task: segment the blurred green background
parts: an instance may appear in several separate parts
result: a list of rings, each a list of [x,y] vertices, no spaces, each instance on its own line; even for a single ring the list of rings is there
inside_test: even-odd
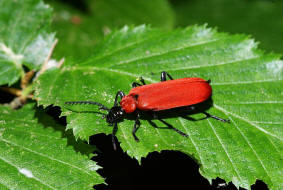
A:
[[[261,0],[169,0],[139,1],[127,0],[46,0],[45,2],[49,4],[54,8],[53,29],[59,41],[54,53],[55,58],[80,59],[84,59],[91,55],[95,45],[101,41],[105,35],[114,30],[122,27],[125,25],[135,25],[146,24],[166,30],[171,30],[175,28],[183,27],[196,24],[201,25],[205,23],[210,27],[217,27],[220,32],[237,33],[244,33],[250,35],[259,43],[259,47],[268,52],[283,54],[283,1]]]

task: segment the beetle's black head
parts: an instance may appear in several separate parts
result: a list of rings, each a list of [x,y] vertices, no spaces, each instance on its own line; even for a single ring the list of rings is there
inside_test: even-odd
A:
[[[122,120],[125,113],[123,109],[119,106],[115,106],[111,108],[106,116],[106,121],[110,124],[114,124],[112,123],[118,122]]]

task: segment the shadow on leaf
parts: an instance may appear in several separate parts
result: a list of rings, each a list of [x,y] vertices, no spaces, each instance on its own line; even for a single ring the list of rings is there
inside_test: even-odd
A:
[[[67,146],[69,146],[73,147],[75,151],[88,156],[94,151],[97,150],[94,146],[89,145],[83,141],[79,139],[76,140],[71,130],[66,131],[65,116],[64,118],[60,118],[58,121],[54,120],[57,117],[53,118],[49,115],[48,114],[49,110],[51,110],[52,114],[58,115],[59,116],[61,112],[60,108],[51,106],[47,107],[45,112],[42,106],[38,107],[35,107],[35,114],[34,116],[41,125],[45,128],[52,128],[55,130],[53,131],[58,131],[61,133],[61,137],[67,139]]]

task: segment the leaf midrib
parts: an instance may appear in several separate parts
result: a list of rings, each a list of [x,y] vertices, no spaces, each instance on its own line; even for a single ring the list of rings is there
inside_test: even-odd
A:
[[[110,67],[116,66],[123,65],[135,62],[135,61],[139,61],[152,58],[155,57],[157,57],[165,55],[169,53],[175,52],[190,48],[198,46],[205,45],[207,44],[216,42],[225,38],[217,38],[219,39],[215,39],[201,42],[187,45],[172,49],[159,53],[153,53],[147,56],[140,57],[132,59],[127,60],[123,62],[124,61],[116,63],[115,63],[106,67],[112,68]]]
[[[1,136],[0,141],[1,141],[5,142],[11,145],[18,147],[27,151],[38,155],[42,157],[49,158],[47,159],[52,160],[60,163],[71,167],[72,168],[74,168],[83,172],[84,173],[85,173],[90,176],[92,176],[92,175],[83,169],[71,164],[55,158],[53,158],[48,155],[43,154],[26,147],[22,145],[19,145],[8,140],[2,137]]]

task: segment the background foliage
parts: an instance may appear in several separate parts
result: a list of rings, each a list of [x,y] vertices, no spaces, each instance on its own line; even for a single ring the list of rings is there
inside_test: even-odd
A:
[[[63,101],[82,99],[92,99],[94,94],[96,99],[110,106],[114,95],[118,88],[128,91],[133,80],[142,75],[146,78],[147,82],[158,82],[158,73],[166,67],[174,77],[197,76],[213,79],[214,97],[215,106],[210,112],[225,117],[229,117],[232,121],[230,129],[220,123],[209,120],[196,123],[187,121],[181,118],[165,120],[190,133],[189,143],[171,131],[155,129],[146,121],[142,121],[142,127],[137,134],[143,140],[138,145],[131,136],[132,120],[119,124],[118,139],[122,142],[121,146],[128,154],[143,162],[141,167],[127,157],[124,165],[119,163],[122,155],[112,151],[110,139],[99,141],[99,136],[91,137],[89,142],[98,146],[101,151],[95,159],[104,167],[99,173],[107,178],[108,188],[126,187],[131,188],[143,187],[148,182],[130,184],[140,178],[150,180],[149,176],[155,179],[156,187],[175,188],[182,183],[180,179],[196,182],[189,171],[186,176],[174,172],[169,166],[177,161],[167,162],[154,171],[161,171],[154,176],[153,168],[161,163],[160,161],[151,165],[148,174],[143,174],[139,168],[146,167],[147,160],[153,160],[162,155],[167,159],[171,157],[165,152],[151,154],[143,160],[140,158],[153,151],[160,151],[165,149],[182,151],[194,158],[200,165],[200,173],[210,180],[217,177],[233,182],[236,186],[248,188],[258,179],[263,180],[271,189],[278,189],[282,183],[279,164],[282,160],[282,133],[281,127],[282,103],[282,62],[276,54],[264,54],[256,49],[257,43],[243,35],[228,35],[200,27],[191,27],[185,30],[176,28],[208,23],[208,27],[217,27],[220,32],[241,33],[251,34],[253,38],[260,42],[259,47],[270,52],[282,53],[283,4],[279,1],[259,0],[244,1],[206,0],[180,0],[145,2],[108,0],[108,1],[77,0],[46,1],[53,9],[38,0],[12,1],[0,0],[0,19],[0,66],[1,102],[6,104],[15,97],[7,94],[7,84],[22,91],[19,98],[25,101],[31,91],[31,87],[35,84],[37,102],[46,106],[53,104],[61,106],[63,110],[62,115],[68,115],[68,128],[73,129],[73,134],[68,132],[70,139],[79,137],[87,141],[93,133],[111,133],[111,128],[101,126],[93,129],[92,126],[105,125],[101,117],[91,114],[82,115],[66,109],[63,105]],[[1,112],[10,114],[17,118],[26,113],[22,123],[24,127],[32,119],[31,131],[27,131],[25,138],[33,151],[39,152],[36,146],[32,146],[37,140],[33,130],[53,134],[48,127],[61,131],[65,124],[64,117],[57,123],[39,108],[25,105],[22,111],[10,111],[5,107],[1,108]],[[20,82],[27,70],[32,69],[39,70],[46,61],[55,41],[54,32],[59,41],[51,57],[60,60],[63,56],[66,60],[62,68],[49,70],[26,87]],[[59,142],[53,145],[73,155],[72,165],[79,161],[86,164],[91,163],[85,155],[94,149],[72,140],[74,148],[65,147],[66,137],[54,133]],[[3,149],[7,140],[16,143],[21,138],[16,138],[21,126],[20,122],[2,114],[0,125]],[[20,169],[29,169],[20,165],[18,155],[25,154],[27,145],[23,144],[22,151],[3,151],[2,160],[7,160],[3,167],[13,167],[12,162],[16,164],[16,170],[11,170],[11,176],[18,173],[27,174]],[[82,187],[90,187],[95,184],[102,183],[102,178],[94,171],[89,177],[76,184]],[[68,178],[60,184],[51,178],[39,176],[35,176],[44,183],[53,184],[55,189],[68,182]],[[6,183],[1,183],[3,187],[15,187],[13,179],[4,178]],[[47,106],[48,113],[58,120],[58,110]],[[189,44],[201,43],[200,47],[174,49]],[[107,169],[107,161],[105,149],[110,153],[111,170]],[[73,106],[72,110],[93,110],[92,107]],[[156,134],[169,138],[167,143],[159,137],[154,138]],[[37,173],[45,168],[35,169],[32,163],[28,166]],[[147,24],[158,29],[143,26],[136,28],[132,27],[141,24]],[[27,187],[28,178],[23,178],[22,187]],[[131,165],[135,165],[135,170],[125,174]],[[133,65],[123,66],[120,62],[133,62]],[[56,151],[47,150],[49,155],[57,155]],[[58,169],[58,179],[61,174],[61,165]],[[100,82],[99,78],[104,78],[105,86]],[[15,125],[15,130],[8,130],[11,125]],[[176,154],[176,160],[185,155]],[[186,166],[189,162],[184,162],[180,169]],[[88,152],[81,155],[77,150]],[[51,146],[43,143],[41,148]],[[194,55],[185,59],[183,55]],[[236,188],[231,184],[225,188]],[[39,156],[40,164],[45,163]],[[13,6],[21,2],[23,6]],[[161,69],[156,63],[162,63]],[[95,188],[107,188],[102,185]],[[121,30],[124,25],[130,26]],[[138,178],[133,172],[139,173]],[[42,130],[42,126],[49,126]],[[80,93],[75,92],[80,88]],[[218,161],[225,163],[221,165]]]
[[[209,26],[216,27],[221,31],[224,31],[232,33],[244,33],[252,35],[260,43],[259,47],[272,52],[281,53],[283,52],[282,44],[283,40],[281,34],[283,29],[282,12],[283,2],[278,0],[273,1],[271,0],[233,0],[229,1],[221,0],[171,0],[172,4],[176,14],[176,26],[185,26],[193,24],[209,23]]]

